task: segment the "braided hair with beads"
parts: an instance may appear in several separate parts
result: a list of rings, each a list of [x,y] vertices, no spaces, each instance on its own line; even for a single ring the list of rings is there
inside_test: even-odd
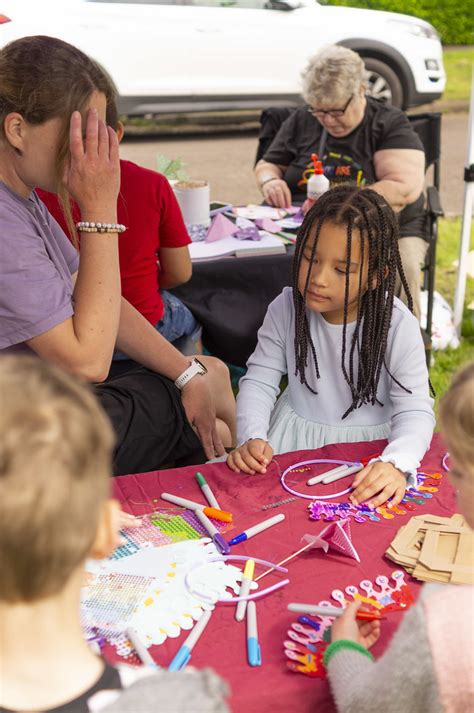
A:
[[[303,294],[299,290],[298,281],[303,253],[309,237],[315,235],[311,247],[311,264],[315,259],[321,227],[325,221],[345,226],[347,231],[346,250],[346,267],[341,367],[346,381],[350,389],[352,400],[342,419],[364,404],[381,404],[377,397],[378,386],[383,365],[397,385],[411,393],[391,375],[385,362],[385,357],[395,292],[395,282],[397,271],[407,297],[408,308],[413,312],[413,303],[404,272],[398,247],[399,232],[397,218],[385,199],[375,191],[345,184],[329,190],[320,197],[306,215],[298,233],[293,264],[293,300],[295,315],[294,347],[295,351],[295,374],[310,391],[317,393],[307,382],[306,373],[309,353],[312,358],[317,378],[320,378],[316,346],[312,340],[305,303],[312,270],[307,273]],[[351,260],[352,241],[360,235],[360,249],[359,288],[356,323],[351,343],[347,345],[347,320],[349,300],[349,268]],[[363,292],[361,288],[365,263],[368,267],[368,284],[375,286]],[[355,375],[354,354],[358,356],[358,367]],[[345,357],[349,351],[348,365]]]

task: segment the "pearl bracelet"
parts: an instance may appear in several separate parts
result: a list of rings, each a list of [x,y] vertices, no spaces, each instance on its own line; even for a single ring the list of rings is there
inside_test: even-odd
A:
[[[122,224],[110,223],[105,223],[85,221],[81,221],[76,224],[76,228],[79,232],[94,233],[116,233],[121,234],[127,230],[126,226]]]

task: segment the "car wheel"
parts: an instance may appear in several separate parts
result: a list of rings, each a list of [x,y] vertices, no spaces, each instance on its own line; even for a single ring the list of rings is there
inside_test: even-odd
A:
[[[368,95],[402,109],[404,103],[403,98],[403,91],[401,83],[399,79],[391,67],[379,60],[367,57],[363,57],[368,74]]]

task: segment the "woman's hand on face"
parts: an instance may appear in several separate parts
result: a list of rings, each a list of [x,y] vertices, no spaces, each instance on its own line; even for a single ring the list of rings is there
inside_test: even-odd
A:
[[[274,180],[270,180],[262,186],[262,194],[266,203],[272,206],[280,208],[288,208],[291,206],[292,202],[291,192],[286,182],[282,179],[275,178]]]
[[[344,614],[333,622],[331,629],[331,643],[340,640],[353,641],[363,646],[368,649],[376,643],[380,635],[380,621],[358,621],[356,618],[357,612],[361,605],[361,601],[357,601],[349,603],[346,608]]]
[[[227,459],[227,465],[236,472],[242,472],[250,474],[261,473],[266,473],[266,467],[271,461],[273,457],[273,450],[268,441],[257,438],[248,441],[231,452]]]
[[[404,497],[406,489],[406,478],[403,473],[390,463],[386,463],[381,461],[377,461],[367,466],[356,475],[353,482],[353,490],[349,498],[353,504],[359,504],[365,502],[367,506],[373,509],[384,504],[391,497],[391,505],[398,505]]]
[[[82,115],[76,111],[72,114],[70,124],[70,157],[65,171],[63,180],[67,190],[80,207],[82,219],[99,221],[116,222],[113,218],[116,213],[118,192],[120,187],[120,170],[118,141],[116,133],[100,119],[95,107],[88,110],[84,140],[82,133]]]
[[[207,458],[211,459],[225,454],[225,449],[217,430],[216,421],[216,408],[211,390],[205,376],[199,376],[190,380],[183,388],[181,392],[182,404],[189,422],[197,434],[201,442]]]

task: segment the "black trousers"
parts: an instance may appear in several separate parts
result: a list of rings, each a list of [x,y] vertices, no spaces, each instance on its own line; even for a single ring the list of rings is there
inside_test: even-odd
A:
[[[95,392],[102,406],[111,420],[116,436],[113,471],[115,476],[156,470],[165,466],[169,467],[204,462],[205,456],[199,439],[188,422],[182,404],[180,394],[172,381],[143,367],[139,367],[108,379],[104,382],[95,386]]]

